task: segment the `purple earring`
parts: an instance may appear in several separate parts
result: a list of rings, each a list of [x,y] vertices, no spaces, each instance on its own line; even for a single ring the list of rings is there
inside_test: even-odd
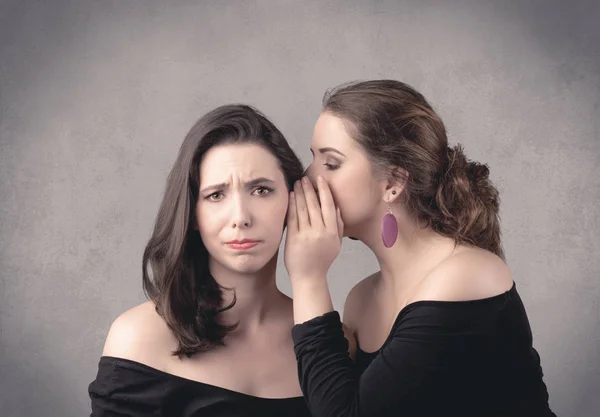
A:
[[[383,218],[381,225],[381,234],[383,243],[386,248],[389,248],[393,246],[397,238],[398,232],[398,225],[397,220],[393,214],[390,207],[388,205],[388,212]],[[395,194],[394,190],[391,194]]]

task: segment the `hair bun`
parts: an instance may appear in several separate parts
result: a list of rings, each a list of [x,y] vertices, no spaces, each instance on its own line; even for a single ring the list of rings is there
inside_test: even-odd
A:
[[[436,196],[436,201],[442,216],[437,222],[433,222],[434,229],[448,235],[457,237],[459,241],[481,246],[503,257],[499,236],[499,220],[498,216],[499,204],[499,197],[498,192],[489,179],[489,169],[487,165],[468,160],[461,144],[447,149],[448,158],[447,166]],[[486,246],[479,243],[486,242]]]
[[[447,153],[448,155],[448,166],[446,170],[445,182],[459,178],[465,178],[469,181],[471,188],[475,193],[477,189],[488,186],[489,175],[490,173],[488,166],[475,161],[468,160],[460,143],[453,147],[448,147]]]

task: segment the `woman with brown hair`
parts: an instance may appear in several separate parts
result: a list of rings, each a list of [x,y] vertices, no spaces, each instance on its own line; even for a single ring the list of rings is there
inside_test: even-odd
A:
[[[407,85],[391,79],[346,84],[325,94],[322,113],[315,126],[311,149],[315,157],[304,179],[296,184],[290,196],[285,261],[292,282],[295,324],[293,334],[301,387],[314,417],[371,416],[552,416],[537,351],[532,347],[532,334],[525,310],[504,258],[500,237],[498,193],[489,180],[487,166],[468,160],[460,146],[449,147],[444,124],[423,96]],[[355,363],[349,356],[338,313],[333,310],[326,279],[328,268],[339,253],[343,235],[359,239],[373,251],[381,269],[354,286],[344,307],[344,322],[356,336],[358,347]]]
[[[292,300],[277,289],[275,276],[278,252],[285,224],[289,190],[303,172],[302,165],[279,130],[263,115],[248,105],[228,105],[213,110],[200,119],[187,134],[169,176],[152,235],[143,254],[143,287],[150,301],[128,310],[115,320],[108,334],[96,379],[89,387],[93,416],[309,416],[308,411],[299,387],[290,332],[293,325]]]

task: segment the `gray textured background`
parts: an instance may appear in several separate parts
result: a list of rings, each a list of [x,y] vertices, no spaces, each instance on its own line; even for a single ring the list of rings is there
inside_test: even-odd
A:
[[[487,162],[501,194],[504,241],[508,261],[530,317],[537,348],[541,354],[552,407],[561,416],[600,416],[600,287],[599,283],[600,111],[600,3],[596,1],[302,1],[161,2],[157,1],[0,1],[0,415],[5,416],[81,416],[90,413],[86,386],[94,377],[106,332],[116,315],[142,301],[141,253],[151,230],[167,174],[185,134],[198,117],[215,106],[231,102],[245,102],[259,107],[281,128],[306,164],[310,161],[309,142],[325,88],[354,79],[389,77],[406,81],[424,93],[446,121],[452,143],[461,141],[470,157]],[[350,286],[376,268],[374,258],[359,243],[348,241],[330,276],[335,305],[340,310]],[[289,294],[288,280],[281,262],[279,286]]]

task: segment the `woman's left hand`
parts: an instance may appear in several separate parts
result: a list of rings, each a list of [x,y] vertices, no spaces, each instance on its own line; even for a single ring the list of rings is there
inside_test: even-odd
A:
[[[340,213],[336,207],[330,190],[325,180],[321,177],[317,178],[318,197],[308,178],[304,177],[301,181],[296,182],[294,190],[290,195],[287,220],[287,232],[284,255],[284,262],[293,285],[295,283],[325,279],[328,269],[340,252],[343,233],[343,224]]]

